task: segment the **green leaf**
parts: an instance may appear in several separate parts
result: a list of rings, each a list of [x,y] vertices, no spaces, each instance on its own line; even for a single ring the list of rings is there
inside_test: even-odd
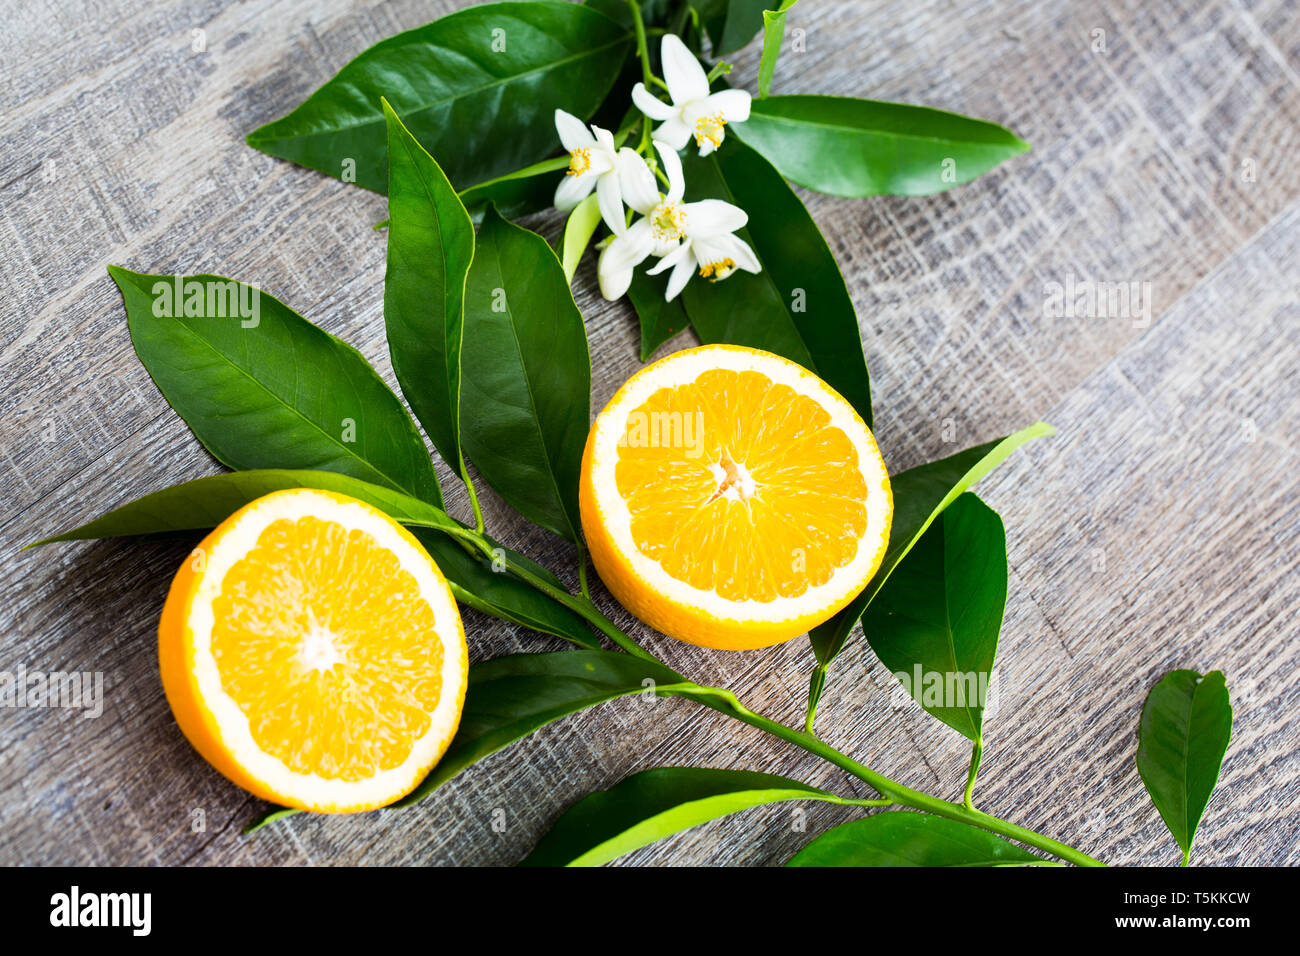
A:
[[[1193,670],[1176,670],[1163,677],[1148,694],[1142,710],[1136,763],[1140,776],[1164,822],[1182,850],[1184,867],[1188,864],[1196,832],[1217,782],[1231,734],[1233,713],[1223,672],[1215,671],[1203,676]]]
[[[988,122],[925,107],[844,97],[798,95],[771,97],[753,102],[749,120],[733,127],[735,134],[769,160],[785,177],[802,186],[838,196],[855,197],[884,194],[917,196],[936,193],[973,180],[1006,159],[1030,150],[1030,146],[1005,128]]]
[[[481,227],[466,297],[465,340],[469,345],[462,354],[462,440],[465,453],[503,499],[528,519],[576,543],[580,533],[577,493],[581,459],[589,427],[590,365],[583,319],[574,302],[562,266],[543,237],[507,222],[490,209]]]
[[[396,491],[335,472],[279,469],[261,469],[226,473],[200,478],[151,493],[117,508],[88,523],[36,542],[32,546],[55,542],[141,535],[162,534],[211,529],[248,503],[275,491],[297,488],[314,488],[344,494],[371,504],[405,525],[451,532],[463,530],[462,526],[438,507]]]
[[[570,214],[567,220],[562,241],[562,265],[566,282],[571,283],[580,261],[601,219],[597,198],[594,193],[585,198]]]
[[[667,273],[656,276],[649,276],[645,270],[637,270],[628,289],[628,296],[637,314],[640,328],[640,358],[644,363],[663,344],[687,328],[691,324],[679,297],[670,302],[664,301],[668,277]]]
[[[357,184],[382,193],[387,186],[385,120],[379,103],[386,96],[413,135],[436,159],[457,189],[491,179],[541,160],[558,148],[552,113],[559,107],[584,118],[592,114],[611,86],[633,42],[627,29],[587,6],[549,2],[501,2],[471,7],[382,41],[359,55],[290,114],[249,134],[247,143],[260,150],[343,179],[350,172]]]
[[[459,196],[473,220],[480,221],[489,206],[494,205],[504,218],[514,219],[548,208],[552,205],[555,191],[563,172],[571,163],[568,154],[560,157],[551,158],[477,184],[461,191]]]
[[[633,774],[608,790],[594,792],[571,806],[555,823],[520,866],[597,866],[699,824],[756,806],[800,799],[839,801],[833,794],[788,778],[759,772],[669,766]]]
[[[689,151],[684,163],[688,199],[718,198],[733,203],[749,213],[749,226],[737,233],[751,244],[763,267],[759,275],[738,271],[723,281],[711,283],[694,276],[681,295],[685,310],[703,342],[745,345],[779,354],[818,374],[852,404],[870,427],[872,420],[870,388],[856,314],[841,273],[821,233],[797,196],[767,161],[733,137],[728,137],[722,148],[704,159]]]
[[[580,616],[511,573],[515,566],[525,564],[536,573],[540,568],[509,549],[500,548],[500,559],[495,564],[484,557],[472,555],[446,535],[414,527],[413,531],[448,579],[459,602],[491,616],[592,649],[601,649],[600,641]],[[552,583],[563,590],[563,585],[552,579]],[[545,569],[540,569],[545,576],[552,577]]]
[[[166,399],[218,461],[235,470],[276,468],[336,471],[441,505],[437,476],[423,440],[401,403],[355,349],[307,321],[272,296],[252,287],[210,274],[184,277],[138,274],[114,265],[108,270],[123,294],[134,348]]]
[[[465,284],[474,255],[474,230],[468,214],[446,176],[383,99],[389,148],[389,221],[384,299],[386,332],[394,371],[407,399],[439,453],[454,470],[460,470],[459,409]]]
[[[867,586],[850,605],[810,633],[813,648],[821,668],[827,667],[841,651],[854,626],[900,562],[943,510],[1003,461],[1015,450],[1030,440],[1055,433],[1055,428],[1045,423],[1039,422],[1005,438],[971,448],[952,456],[893,475],[891,481],[894,508],[889,545],[879,570]]]
[[[765,98],[769,96],[775,68],[779,57],[784,33],[786,13],[798,0],[784,0],[776,10],[763,10],[763,44],[757,78],[757,84],[760,98]]]
[[[975,743],[981,739],[984,708],[1005,607],[1008,578],[1005,531],[1000,517],[971,491],[959,496],[931,525],[897,567],[862,616],[863,631],[875,653],[925,710]]]
[[[693,6],[699,13],[700,18],[709,35],[715,57],[722,56],[740,49],[748,44],[764,26],[763,12],[777,5],[771,0],[691,0]]]
[[[788,862],[789,867],[969,867],[1043,864],[1048,862],[988,832],[961,822],[914,811],[893,811],[876,814],[835,827],[811,842]]]

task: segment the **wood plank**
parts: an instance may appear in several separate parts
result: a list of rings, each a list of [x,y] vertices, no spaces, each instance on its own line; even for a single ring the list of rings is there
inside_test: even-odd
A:
[[[981,488],[1007,521],[1014,577],[1001,650],[1001,685],[978,796],[983,807],[1120,863],[1174,863],[1175,853],[1133,771],[1134,728],[1144,691],[1170,667],[1224,668],[1238,708],[1235,740],[1197,847],[1203,863],[1296,864],[1300,849],[1287,817],[1300,789],[1297,656],[1287,630],[1296,612],[1297,468],[1289,439],[1300,420],[1289,364],[1299,332],[1300,168],[1292,160],[1300,127],[1300,1],[925,4],[803,1],[788,17],[804,49],[787,44],[775,89],[920,102],[1002,121],[1035,144],[1034,152],[941,197],[842,200],[802,192],[843,268],[859,313],[876,396],[878,436],[892,468],[908,467],[1046,416],[1062,433],[1022,452]],[[259,284],[360,349],[393,382],[382,335],[383,199],[258,154],[241,141],[246,131],[285,112],[365,46],[466,3],[229,0],[1,3],[0,60],[10,64],[0,136],[0,288],[9,310],[0,327],[0,490],[9,504],[0,523],[0,666],[104,671],[106,711],[97,721],[62,711],[0,710],[0,863],[513,863],[569,802],[647,766],[686,764],[763,769],[854,792],[842,773],[750,729],[677,701],[628,700],[560,723],[474,768],[417,809],[351,818],[297,819],[246,839],[237,833],[257,804],[209,769],[180,736],[160,691],[153,634],[163,593],[187,543],[99,543],[17,552],[22,543],[153,489],[218,469],[162,401],[132,352],[107,261],[153,271],[217,271]],[[892,679],[856,639],[839,662],[818,726],[830,742],[911,785],[956,795],[967,759],[959,738],[898,699]],[[781,863],[813,834],[853,816],[845,807],[765,809],[708,825],[630,856],[624,863]],[[650,647],[692,676],[731,687],[755,708],[797,723],[811,661],[805,642],[733,656],[684,646],[638,631]],[[594,402],[602,404],[639,365],[630,310],[600,299],[587,261],[576,290],[592,338]],[[1044,286],[1067,278],[1151,282],[1153,322],[1046,317]],[[515,519],[490,491],[485,504],[497,535],[572,577],[573,549]],[[468,612],[473,658],[562,645]],[[737,54],[733,79],[752,88],[757,48]],[[553,236],[560,220],[542,215],[529,224]],[[206,51],[191,49],[191,29],[205,30]],[[601,594],[617,622],[631,620]]]

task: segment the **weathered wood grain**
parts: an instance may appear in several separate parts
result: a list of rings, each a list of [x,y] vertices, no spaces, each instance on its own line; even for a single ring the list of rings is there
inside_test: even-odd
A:
[[[876,397],[878,437],[892,468],[908,467],[1044,417],[1061,433],[1022,451],[980,488],[1006,519],[1013,575],[979,804],[1117,863],[1174,863],[1178,852],[1146,800],[1133,765],[1137,716],[1146,689],[1170,667],[1224,668],[1238,713],[1222,783],[1199,834],[1201,863],[1300,863],[1293,809],[1300,800],[1300,652],[1292,636],[1299,603],[1300,474],[1293,439],[1300,415],[1293,370],[1300,332],[1300,6],[1295,0],[907,3],[806,0],[793,10],[775,89],[922,102],[1005,122],[1036,149],[968,186],[930,199],[805,197],[843,268],[858,308]],[[107,704],[96,721],[70,711],[0,710],[0,863],[513,863],[566,804],[637,769],[672,763],[765,769],[852,792],[843,775],[750,729],[677,701],[626,700],[563,722],[474,767],[418,808],[349,818],[297,818],[244,839],[238,832],[258,805],[206,767],[180,736],[160,691],[153,631],[165,589],[187,543],[102,542],[19,552],[21,544],[134,496],[218,468],[163,402],[132,353],[119,298],[102,267],[110,261],[149,271],[220,272],[260,285],[360,348],[392,383],[381,328],[384,199],[260,155],[243,144],[244,133],[285,112],[365,46],[464,3],[178,0],[147,3],[0,0],[3,103],[0,109],[0,423],[0,668],[103,671]],[[818,723],[829,742],[908,784],[956,796],[968,756],[960,738],[904,702],[860,639],[839,659]],[[853,811],[819,805],[750,811],[635,853],[625,863],[776,863]],[[729,686],[756,709],[797,722],[812,660],[804,642],[736,656],[645,638],[685,673]],[[597,408],[639,364],[629,310],[599,300],[588,261],[577,279],[594,355]],[[1152,320],[1047,318],[1043,285],[1069,277],[1151,283]],[[521,523],[487,492],[488,518],[499,537],[571,575],[572,549]],[[468,613],[474,659],[562,644]],[[738,54],[733,79],[752,87],[757,49]],[[191,49],[193,29],[205,30],[206,52]],[[558,220],[541,216],[531,224],[553,235]]]

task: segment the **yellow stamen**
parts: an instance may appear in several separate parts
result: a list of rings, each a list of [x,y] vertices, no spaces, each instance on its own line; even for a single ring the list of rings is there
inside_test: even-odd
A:
[[[707,140],[715,149],[719,147],[724,135],[723,127],[727,124],[721,112],[701,117],[695,123],[695,132],[694,136],[698,147],[702,147]]]
[[[590,150],[587,148],[581,148],[570,151],[571,160],[569,168],[566,171],[566,175],[571,175],[575,176],[580,175],[588,171],[591,165],[590,158]]]
[[[681,238],[684,233],[684,226],[687,216],[684,210],[679,204],[665,202],[657,206],[651,213],[650,222],[656,239],[663,242]]]
[[[727,278],[736,267],[734,261],[730,258],[725,258],[720,261],[700,264],[699,275],[704,278],[709,278],[712,282]]]

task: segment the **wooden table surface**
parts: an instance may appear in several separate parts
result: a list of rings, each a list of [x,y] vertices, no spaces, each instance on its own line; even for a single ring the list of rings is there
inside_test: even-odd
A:
[[[857,307],[875,394],[878,439],[892,470],[912,466],[1046,418],[1060,433],[1019,453],[978,488],[1006,520],[1012,574],[978,803],[1116,864],[1175,864],[1179,853],[1146,797],[1133,763],[1138,712],[1147,689],[1170,668],[1224,669],[1236,709],[1233,742],[1196,846],[1200,864],[1300,863],[1300,648],[1296,642],[1300,395],[1300,1],[1286,0],[1007,2],[803,0],[788,17],[807,48],[782,57],[776,91],[844,94],[928,104],[1003,122],[1035,148],[968,186],[931,198],[806,199],[844,271]],[[393,381],[382,337],[383,198],[252,151],[243,135],[287,111],[364,47],[464,4],[407,0],[2,0],[0,146],[1,367],[0,670],[103,672],[104,713],[96,720],[70,710],[0,709],[0,863],[514,863],[573,800],[641,768],[684,764],[769,770],[852,793],[843,773],[755,731],[681,701],[624,700],[562,721],[478,764],[415,809],[339,818],[301,816],[245,838],[238,831],[262,806],[212,771],[187,745],[169,713],[157,673],[155,625],[169,580],[191,543],[123,541],[17,548],[145,492],[220,470],[155,390],[130,345],[122,302],[103,267],[110,262],[149,272],[216,272],[260,285],[358,347]],[[838,661],[818,722],[828,742],[911,786],[955,797],[965,777],[965,741],[892,692],[892,679],[857,636]],[[776,864],[854,810],[822,804],[753,810],[688,832],[626,858],[634,864]],[[813,658],[804,639],[766,651],[726,654],[645,638],[685,674],[730,686],[752,707],[798,722]],[[627,306],[600,300],[589,260],[575,282],[592,343],[596,408],[638,367],[636,323]],[[1151,283],[1151,319],[1049,317],[1045,288],[1069,279]],[[527,527],[488,493],[489,525],[506,543],[568,569],[571,549]],[[563,645],[467,611],[472,658]],[[758,49],[738,54],[733,78],[753,90]],[[206,51],[192,51],[192,30],[205,30]],[[553,237],[555,216],[530,223]]]

